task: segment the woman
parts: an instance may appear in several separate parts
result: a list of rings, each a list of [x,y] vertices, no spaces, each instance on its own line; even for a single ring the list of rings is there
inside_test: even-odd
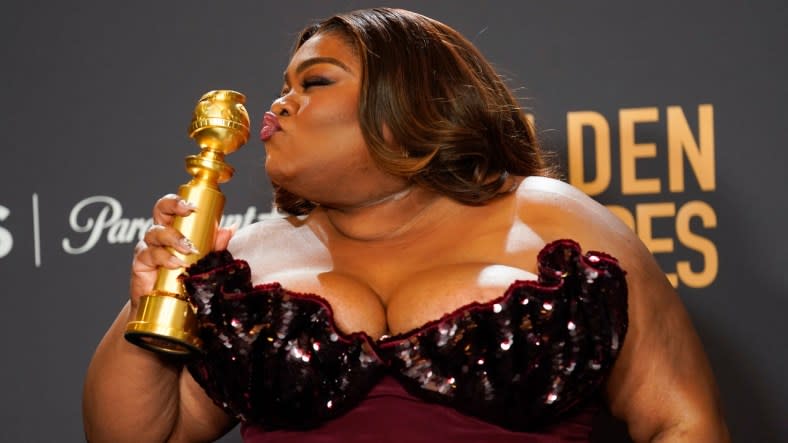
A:
[[[87,376],[84,403],[85,428],[90,441],[206,441],[216,439],[241,419],[246,441],[428,441],[461,439],[475,441],[576,441],[588,438],[591,418],[602,397],[613,414],[625,422],[634,441],[720,442],[728,439],[710,369],[684,308],[647,249],[614,215],[573,187],[552,178],[531,128],[508,89],[474,47],[449,26],[403,10],[372,9],[335,16],[302,32],[286,71],[282,93],[266,114],[261,135],[266,147],[266,171],[274,184],[278,206],[292,216],[256,224],[236,233],[220,229],[215,252],[190,269],[186,284],[196,298],[207,355],[186,367],[126,343],[122,333],[142,294],[152,287],[156,267],[183,266],[165,247],[188,253],[192,246],[169,225],[175,215],[187,216],[196,208],[170,195],[154,206],[155,223],[136,251],[132,269],[131,298],[97,349]]]

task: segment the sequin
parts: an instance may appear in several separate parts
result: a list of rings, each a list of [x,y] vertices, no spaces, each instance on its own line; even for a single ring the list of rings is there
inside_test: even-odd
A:
[[[228,252],[210,254],[189,269],[190,276],[183,280],[189,294],[212,292],[212,297],[193,298],[198,313],[199,335],[203,342],[205,354],[188,365],[189,370],[213,400],[230,414],[242,420],[254,422],[269,428],[309,428],[344,413],[359,402],[379,379],[385,364],[376,354],[370,338],[364,334],[342,334],[334,328],[330,307],[320,297],[300,296],[286,291],[276,284],[251,287],[248,265],[233,260]]]
[[[623,337],[626,330],[626,283],[623,272],[612,259],[599,255],[593,265],[583,256],[575,243],[566,241],[548,245],[539,255],[539,281],[514,283],[502,297],[488,303],[461,308],[432,324],[386,340],[380,344],[380,354],[390,361],[396,375],[411,394],[452,407],[462,412],[514,430],[531,430],[552,422],[595,393],[604,380],[617,355],[619,337]],[[428,360],[430,378],[454,378],[453,389],[445,393],[438,393],[422,385],[423,375],[407,362]],[[458,332],[448,340],[445,333],[452,324]]]
[[[192,374],[218,406],[242,420],[268,428],[311,428],[348,411],[359,403],[385,372],[393,374],[410,393],[428,401],[433,401],[512,430],[532,430],[553,423],[597,392],[614,362],[627,330],[626,280],[616,261],[603,253],[582,254],[577,243],[560,240],[545,247],[538,256],[539,280],[515,283],[499,298],[488,303],[473,303],[414,330],[374,342],[365,333],[343,334],[335,328],[330,306],[320,296],[292,293],[275,284],[251,287],[249,266],[224,251],[210,254],[191,267],[183,281],[198,311],[199,334],[205,345],[205,354],[187,365]]]
[[[509,350],[513,344],[513,340],[511,336],[511,333],[508,333],[509,336],[505,337],[501,342],[500,344],[500,348],[505,351]]]

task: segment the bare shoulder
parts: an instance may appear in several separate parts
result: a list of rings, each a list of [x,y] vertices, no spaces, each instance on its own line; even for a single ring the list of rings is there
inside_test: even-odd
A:
[[[538,220],[542,219],[571,217],[566,222],[572,222],[576,218],[601,217],[606,221],[611,214],[600,204],[575,187],[563,181],[546,177],[533,176],[523,179],[517,190],[517,197],[521,210],[521,215]]]
[[[592,249],[606,252],[619,258],[651,258],[651,254],[642,244],[634,232],[603,205],[568,183],[552,178],[532,176],[523,180],[517,191],[518,212],[521,220],[542,237],[546,242],[562,238],[568,238],[576,241],[586,250]]]
[[[528,176],[520,184],[517,190],[518,195],[527,198],[548,198],[552,195],[554,199],[563,196],[580,198],[586,196],[580,190],[569,184],[561,180],[553,178],[540,176]]]

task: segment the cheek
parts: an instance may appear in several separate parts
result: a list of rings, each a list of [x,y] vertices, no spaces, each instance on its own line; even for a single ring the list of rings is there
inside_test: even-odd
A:
[[[340,163],[345,165],[354,163],[368,151],[363,136],[358,118],[357,100],[343,99],[341,94],[331,99],[312,100],[311,106],[303,107],[303,114],[299,115],[299,132],[293,134],[293,140],[298,146],[295,151],[323,163],[323,167]]]
[[[309,119],[314,125],[316,129],[328,131],[323,135],[330,135],[331,128],[342,129],[346,129],[350,126],[359,127],[358,116],[358,100],[335,98],[321,101],[314,100],[310,103],[305,104],[304,109],[308,115]],[[322,103],[326,101],[329,103]]]

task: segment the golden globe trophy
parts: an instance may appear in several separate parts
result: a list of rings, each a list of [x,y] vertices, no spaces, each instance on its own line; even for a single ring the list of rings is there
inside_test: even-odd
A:
[[[197,142],[201,150],[199,154],[186,157],[186,169],[194,178],[179,188],[179,196],[195,205],[198,209],[187,217],[176,217],[173,226],[192,242],[199,253],[186,255],[171,249],[172,253],[189,265],[195,262],[212,250],[225,199],[217,185],[231,179],[234,169],[224,162],[224,156],[237,150],[249,139],[249,116],[244,106],[245,98],[243,94],[229,90],[216,90],[204,94],[196,105],[189,130],[189,136]],[[125,338],[131,342],[149,350],[172,355],[187,355],[200,350],[201,343],[196,335],[196,322],[194,306],[190,302],[178,278],[185,270],[160,268],[152,292],[141,297],[135,318],[127,324]]]

